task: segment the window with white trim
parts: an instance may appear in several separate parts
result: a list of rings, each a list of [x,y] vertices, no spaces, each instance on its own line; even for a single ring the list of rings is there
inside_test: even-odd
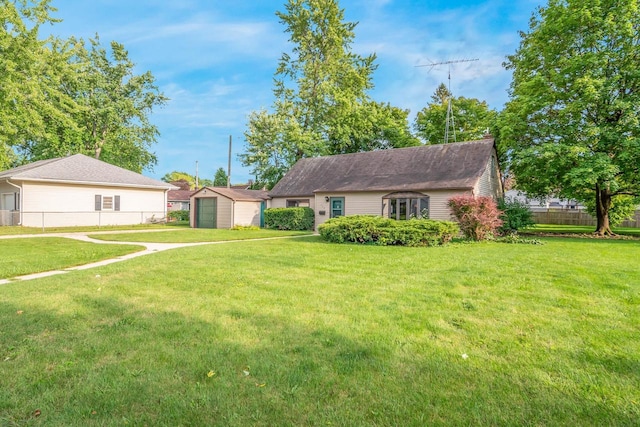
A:
[[[389,218],[399,220],[407,220],[413,218],[429,218],[429,196],[415,193],[408,194],[398,193],[397,195],[391,194],[383,198],[383,214],[386,214]]]

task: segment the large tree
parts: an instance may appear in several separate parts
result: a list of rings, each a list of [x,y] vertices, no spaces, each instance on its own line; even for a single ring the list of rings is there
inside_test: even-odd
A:
[[[67,61],[68,56],[60,55],[58,51],[52,50],[51,45],[59,46],[65,43],[53,38],[42,40],[38,38],[41,25],[56,22],[49,15],[56,10],[49,6],[50,0],[34,1],[30,6],[26,1],[0,0],[0,169],[13,166],[20,160],[16,154],[16,148],[35,140],[43,141],[57,137],[52,131],[54,124],[76,132],[77,126],[71,115],[76,107],[74,100],[63,91],[61,82],[73,73]]]
[[[532,16],[528,32],[522,32],[520,45],[515,54],[509,56],[505,66],[514,71],[510,91],[511,98],[501,118],[501,135],[508,150],[509,166],[516,178],[517,186],[535,197],[553,194],[591,203],[595,210],[598,234],[610,234],[609,210],[628,204],[630,200],[637,203],[640,192],[640,54],[640,13],[638,0],[549,0],[547,7],[540,7]]]
[[[451,105],[456,141],[466,141],[480,139],[486,134],[488,129],[494,128],[497,115],[496,111],[489,108],[486,102],[473,98],[458,97],[454,98],[446,86],[442,82],[436,90],[427,106],[417,113],[414,125],[416,135],[420,137],[428,144],[439,144],[447,142],[453,142],[451,135],[449,141],[445,141],[445,134],[448,105],[451,100]]]
[[[23,0],[0,0],[0,139],[0,163],[7,163],[9,159],[20,161],[31,161],[78,153],[83,153],[137,172],[156,163],[156,158],[150,148],[158,136],[158,129],[148,120],[153,108],[164,104],[167,100],[154,84],[154,78],[150,72],[134,74],[134,64],[121,44],[112,41],[109,52],[101,46],[97,37],[89,42],[88,48],[82,40],[39,39],[39,31],[42,24],[55,21],[48,14],[56,9],[49,6],[49,0],[30,2]]]
[[[274,91],[275,101],[271,112],[264,110],[250,114],[245,135],[247,143],[245,153],[239,156],[243,165],[251,167],[257,181],[270,187],[300,158],[314,156],[419,144],[411,135],[406,120],[407,112],[371,100],[367,93],[373,86],[371,77],[375,68],[375,55],[361,56],[351,51],[356,23],[344,22],[344,10],[340,8],[337,0],[289,0],[285,6],[285,12],[276,12],[294,46],[291,53],[283,53],[274,78]]]

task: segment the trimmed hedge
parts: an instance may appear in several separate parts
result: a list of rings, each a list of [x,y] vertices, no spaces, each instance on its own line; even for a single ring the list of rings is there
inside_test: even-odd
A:
[[[270,229],[285,230],[313,230],[314,224],[314,211],[308,207],[295,207],[293,208],[273,208],[265,209],[264,216],[265,227]]]
[[[375,245],[432,246],[442,245],[448,242],[459,233],[459,227],[456,223],[448,221],[440,221],[416,218],[404,221],[399,221],[378,216],[364,215],[352,215],[329,219],[318,227],[322,237],[329,242],[338,243],[350,242]]]

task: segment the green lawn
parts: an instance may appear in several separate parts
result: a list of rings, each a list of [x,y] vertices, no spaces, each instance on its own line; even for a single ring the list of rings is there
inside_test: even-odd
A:
[[[0,425],[110,425],[331,426],[520,425],[636,425],[640,416],[640,268],[640,241],[545,239],[546,245],[456,244],[441,248],[381,247],[325,244],[317,236],[192,247],[162,252],[109,266],[0,287]]]
[[[26,238],[4,239],[0,240],[0,279],[9,278],[27,274],[66,268],[120,256],[126,254],[143,250],[145,247],[134,245],[98,244],[57,237],[39,237],[37,238]]]
[[[535,226],[522,231],[522,234],[549,233],[556,234],[593,234],[596,228],[592,226],[573,226],[567,225],[545,224],[536,224]],[[640,228],[614,227],[613,230],[614,233],[627,236],[640,237]]]
[[[102,234],[90,235],[90,237],[101,240],[109,241],[163,243],[182,243],[205,242],[213,242],[239,240],[258,239],[280,237],[309,235],[312,232],[304,231],[286,231],[263,229],[242,229],[238,230],[226,229],[196,229],[190,228],[177,231],[167,232],[124,233],[118,234]]]
[[[111,226],[88,226],[66,227],[48,227],[44,230],[40,227],[5,226],[0,226],[0,235],[42,234],[55,233],[87,232],[96,231],[133,230],[144,230],[172,229],[188,227],[190,224],[183,222],[171,222],[173,223],[161,224],[145,224],[133,225]]]

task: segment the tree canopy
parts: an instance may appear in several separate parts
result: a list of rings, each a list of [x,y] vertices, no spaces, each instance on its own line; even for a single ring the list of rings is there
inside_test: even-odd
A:
[[[638,0],[596,0],[589,2],[577,0],[549,0],[548,5],[537,10],[532,16],[528,32],[522,32],[520,45],[515,54],[508,57],[505,66],[514,71],[510,91],[511,98],[501,116],[501,136],[508,151],[509,167],[516,177],[517,186],[533,196],[556,195],[592,204],[597,217],[597,234],[611,233],[609,219],[612,209],[637,204],[640,193],[640,42],[640,14]]]
[[[467,141],[480,139],[486,134],[487,130],[493,128],[497,117],[496,111],[489,108],[486,102],[473,98],[457,97],[455,99],[447,87],[442,82],[436,90],[427,106],[417,113],[414,125],[416,135],[420,137],[428,144],[439,144],[452,141],[445,141],[445,133],[448,103],[451,98],[452,111],[454,119],[456,141]]]
[[[276,13],[294,45],[291,53],[283,53],[275,73],[273,90],[275,99],[271,112],[263,110],[249,114],[245,136],[247,146],[240,158],[244,166],[250,166],[259,183],[272,186],[299,158],[420,144],[411,134],[406,119],[408,112],[371,100],[367,93],[373,87],[372,74],[375,70],[375,55],[361,56],[351,51],[356,23],[344,22],[344,10],[340,8],[337,0],[289,0],[285,5],[285,11]]]
[[[228,177],[227,173],[226,173],[224,168],[220,167],[216,170],[214,177],[213,184],[215,186],[225,186],[227,185]]]
[[[134,73],[134,66],[124,46],[116,42],[110,42],[110,52],[100,45],[98,36],[91,40],[88,48],[83,40],[50,38],[43,40],[38,39],[41,24],[55,21],[48,14],[56,9],[49,6],[49,0],[43,0],[31,4],[20,1],[0,0],[0,117],[3,125],[0,130],[0,165],[44,159],[78,153],[83,153],[137,172],[157,163],[151,147],[159,134],[157,128],[148,120],[153,108],[164,104],[167,100],[154,84],[154,78],[149,71],[139,75]]]

